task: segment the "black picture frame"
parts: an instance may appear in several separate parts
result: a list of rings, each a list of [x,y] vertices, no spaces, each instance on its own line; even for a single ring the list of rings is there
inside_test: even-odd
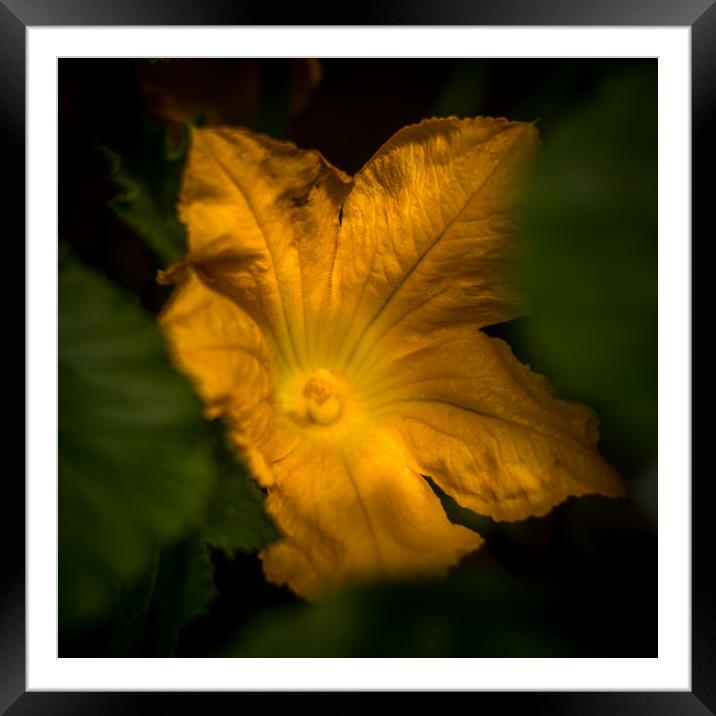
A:
[[[701,233],[706,241],[707,215],[714,181],[706,175],[716,159],[713,138],[716,103],[716,3],[712,0],[683,0],[672,2],[649,2],[645,0],[552,0],[545,2],[506,0],[483,2],[432,0],[364,2],[349,15],[333,7],[296,5],[282,14],[280,23],[258,4],[235,0],[193,1],[157,0],[0,0],[0,108],[5,177],[11,178],[3,194],[6,235],[6,260],[24,268],[25,190],[25,29],[30,26],[151,25],[506,25],[689,26],[692,32],[692,234]],[[541,714],[716,714],[716,593],[709,578],[713,569],[712,530],[708,529],[710,470],[695,474],[692,485],[692,664],[691,692],[493,693],[480,692],[470,695],[472,707],[483,708],[496,699],[501,709],[510,708]],[[3,518],[5,566],[0,604],[0,713],[132,713],[157,712],[156,697],[151,694],[92,692],[25,692],[25,564],[23,542],[16,537],[24,532],[24,486],[17,471],[7,471],[3,487],[4,513],[15,513]],[[201,712],[223,712],[224,708],[214,704],[218,694],[176,694],[189,709],[201,699]],[[343,697],[343,710],[358,711],[372,695],[366,693],[349,697],[337,693],[323,703],[334,711],[336,698]],[[277,706],[294,695],[272,694],[266,703]],[[233,711],[246,694],[225,694]],[[15,363],[27,360],[24,350],[15,352]]]

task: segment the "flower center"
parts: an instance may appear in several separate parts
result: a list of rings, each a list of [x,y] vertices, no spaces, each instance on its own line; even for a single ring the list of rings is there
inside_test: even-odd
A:
[[[336,389],[335,379],[328,370],[320,369],[311,375],[307,380],[303,388],[302,395],[304,399],[303,408],[303,417],[310,422],[322,425],[330,425],[339,419],[343,410],[342,400]]]

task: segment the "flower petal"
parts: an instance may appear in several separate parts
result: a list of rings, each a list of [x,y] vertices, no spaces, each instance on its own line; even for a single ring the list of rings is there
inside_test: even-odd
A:
[[[269,490],[266,508],[287,537],[262,553],[266,576],[272,582],[288,584],[298,593],[311,598],[348,580],[352,582],[379,577],[388,578],[441,573],[482,542],[477,534],[449,522],[439,501],[423,478],[407,468],[403,455],[396,444],[377,433],[365,437],[370,450],[360,448],[340,450],[330,443],[300,441],[289,454],[269,465],[276,478]]]
[[[454,327],[423,336],[404,336],[394,348],[392,374],[381,383],[376,383],[375,414],[383,414],[402,439],[406,454],[413,457],[412,470],[430,476],[463,506],[499,520],[516,520],[542,515],[568,497],[594,493],[609,496],[623,496],[626,490],[615,472],[595,449],[598,438],[595,413],[587,406],[555,397],[546,380],[516,360],[507,344],[468,327]]]
[[[347,176],[331,166],[316,151],[300,151],[292,143],[276,141],[241,129],[193,129],[191,145],[180,196],[179,213],[188,230],[189,244],[188,262],[194,265],[206,283],[231,298],[271,335],[286,365],[305,363],[308,357],[306,338],[312,331],[326,294],[331,264],[335,253],[340,206],[352,183]]]
[[[258,408],[269,399],[273,392],[271,358],[261,332],[253,320],[230,300],[206,286],[193,269],[185,268],[180,275],[173,276],[179,285],[160,315],[159,322],[167,337],[175,362],[193,381],[199,394],[206,406],[207,416],[214,417],[227,412],[238,418],[240,414],[255,415]]]
[[[333,288],[333,301],[351,314],[347,333],[338,336],[339,352],[344,363],[369,359],[380,338],[399,326],[421,330],[445,325],[471,323],[480,327],[513,318],[519,313],[516,295],[510,283],[508,264],[514,252],[515,211],[516,183],[537,145],[537,131],[531,124],[484,118],[467,120],[432,119],[404,129],[392,137],[355,177],[355,186],[344,203],[336,265],[339,269]]]

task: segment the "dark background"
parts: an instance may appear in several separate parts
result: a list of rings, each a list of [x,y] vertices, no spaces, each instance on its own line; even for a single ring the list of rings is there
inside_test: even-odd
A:
[[[166,259],[108,205],[118,192],[105,149],[121,154],[143,145],[150,125],[180,142],[186,122],[242,125],[319,150],[335,165],[352,174],[399,128],[429,116],[500,116],[537,123],[545,147],[525,202],[523,287],[533,310],[530,316],[488,330],[507,339],[520,359],[551,378],[564,395],[591,403],[600,415],[603,454],[620,472],[630,491],[629,501],[591,497],[569,501],[545,517],[514,525],[495,525],[446,505],[450,518],[476,525],[488,541],[442,584],[381,585],[347,592],[320,606],[307,606],[290,592],[265,583],[256,554],[210,550],[216,592],[205,611],[184,623],[173,646],[161,655],[149,650],[146,633],[126,655],[403,656],[657,656],[656,454],[656,61],[652,60],[274,60],[139,60],[59,60],[59,238],[83,263],[110,278],[152,312],[159,311],[169,292],[154,280]],[[60,624],[60,656],[112,656],[117,621],[111,612]],[[160,171],[148,151],[145,171]],[[154,629],[148,617],[142,628]]]

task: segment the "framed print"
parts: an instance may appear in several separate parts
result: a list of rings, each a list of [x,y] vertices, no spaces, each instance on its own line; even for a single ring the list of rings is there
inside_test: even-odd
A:
[[[8,210],[26,236],[27,353],[26,523],[7,524],[10,564],[3,602],[3,707],[14,713],[37,710],[142,710],[141,691],[253,691],[474,691],[473,698],[507,701],[543,712],[706,713],[716,710],[712,680],[714,614],[705,519],[707,481],[691,474],[691,232],[705,223],[705,170],[712,156],[714,8],[707,1],[668,8],[578,6],[402,9],[389,5],[355,18],[271,18],[242,4],[122,6],[60,2],[50,7],[2,0],[6,164],[14,171]]]

